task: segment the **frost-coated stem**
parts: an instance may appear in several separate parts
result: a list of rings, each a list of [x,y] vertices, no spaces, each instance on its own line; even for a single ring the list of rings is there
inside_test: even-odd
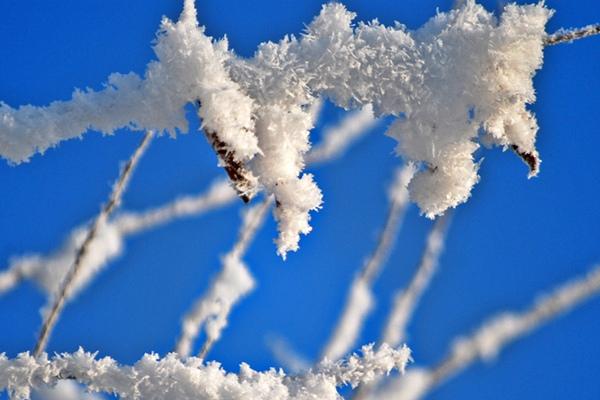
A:
[[[564,43],[572,42],[572,41],[584,38],[591,36],[600,34],[600,24],[592,24],[581,28],[569,30],[560,30],[553,34],[546,37],[544,41],[544,45],[549,46]]]
[[[508,345],[542,326],[542,324],[558,317],[600,293],[600,264],[596,264],[586,275],[564,283],[548,293],[541,296],[526,310],[519,312],[503,312],[489,319],[470,335],[458,337],[453,343],[448,354],[442,361],[432,368],[428,369],[414,369],[404,377],[394,381],[373,396],[379,400],[395,399],[410,400],[420,400],[433,389],[479,360],[488,361],[493,359]]]
[[[175,346],[175,352],[182,356],[187,357],[192,353],[192,347],[202,328],[206,331],[206,339],[200,350],[199,357],[204,358],[214,344],[219,338],[222,331],[226,325],[230,311],[241,298],[249,293],[254,287],[254,280],[250,272],[242,260],[251,242],[264,221],[268,211],[273,203],[273,199],[270,195],[263,202],[248,210],[244,216],[242,226],[239,232],[238,239],[233,247],[222,259],[222,270],[212,283],[208,291],[197,300],[190,311],[184,317],[182,323],[181,334]]]
[[[369,104],[356,111],[350,113],[337,125],[329,128],[324,131],[322,140],[319,144],[312,148],[306,157],[307,164],[318,164],[325,161],[330,161],[341,155],[348,146],[364,135],[381,120],[374,117],[373,106]]]
[[[396,293],[393,308],[388,317],[384,330],[381,341],[388,344],[392,347],[406,340],[406,336],[407,326],[422,295],[428,286],[437,268],[440,256],[444,248],[444,244],[447,231],[452,218],[452,211],[448,211],[445,215],[438,218],[435,222],[427,238],[426,246],[415,273],[407,288]]]
[[[94,249],[98,256],[88,260],[85,267],[89,274],[80,274],[77,288],[72,291],[73,294],[90,282],[98,272],[123,253],[126,239],[130,236],[144,232],[172,222],[177,219],[192,217],[231,204],[238,198],[228,179],[221,178],[214,181],[206,191],[200,194],[181,196],[165,204],[140,212],[129,211],[118,214],[106,224],[106,232],[111,233],[102,239],[113,243],[99,243],[100,236],[94,242],[103,248]],[[11,257],[8,267],[0,272],[0,295],[11,290],[26,279],[32,280],[46,292],[51,294],[56,292],[73,260],[83,238],[79,236],[79,231],[85,232],[81,226],[73,230],[60,248],[49,254],[28,254]],[[322,140],[308,155],[308,160],[317,163],[329,162],[341,156],[362,137],[368,133],[373,123],[377,123],[373,116],[371,107],[365,106],[362,110],[349,113],[336,125],[324,130]],[[318,114],[318,107],[314,107],[313,113]]]
[[[380,340],[380,344],[387,344],[393,347],[406,339],[406,328],[422,295],[427,288],[437,268],[440,256],[443,250],[447,231],[452,219],[452,211],[448,211],[444,216],[438,218],[433,225],[426,241],[426,245],[414,275],[405,290],[398,290],[396,293],[393,308],[389,314]],[[360,386],[353,396],[353,400],[361,400],[367,398],[375,387],[379,380],[375,380],[369,384]]]
[[[239,374],[227,372],[217,363],[205,363],[200,359],[193,357],[183,359],[172,353],[161,359],[155,354],[147,354],[132,366],[121,365],[108,356],[97,360],[97,354],[88,353],[80,349],[76,352],[57,355],[50,358],[44,353],[37,358],[23,352],[13,359],[8,359],[4,354],[0,354],[0,392],[6,389],[13,400],[29,400],[32,390],[54,384],[65,379],[78,381],[91,391],[116,394],[119,398],[137,400],[162,400],[166,399],[189,400],[243,400],[250,399],[273,400],[304,400],[308,399],[339,400],[340,396],[335,387],[346,385],[356,385],[372,380],[375,376],[388,374],[394,369],[402,372],[410,358],[410,350],[405,347],[398,349],[385,347],[375,350],[372,345],[362,347],[360,355],[354,354],[344,361],[321,364],[301,375],[289,376],[280,370],[271,369],[263,372],[255,371],[246,363],[241,363]]]
[[[26,278],[26,276],[21,268],[14,268],[10,265],[9,268],[5,271],[0,272],[0,295],[1,295],[9,291],[19,284],[22,280]]]
[[[97,232],[101,225],[105,224],[108,218],[115,208],[119,206],[124,191],[137,164],[147,148],[154,134],[150,131],[148,131],[139,145],[123,168],[118,179],[114,185],[108,201],[98,215],[89,229],[84,241],[77,251],[75,259],[69,271],[65,277],[58,292],[54,298],[52,306],[50,310],[46,315],[37,341],[33,353],[35,357],[39,356],[45,349],[50,336],[60,314],[61,313],[72,286],[78,274],[89,247],[95,237]]]
[[[163,205],[141,212],[134,212],[130,211],[121,213],[115,217],[111,223],[115,225],[123,235],[128,236],[145,232],[158,226],[170,223],[177,219],[195,216],[197,216],[203,213],[224,207],[234,202],[237,198],[236,192],[231,187],[229,182],[225,179],[217,179],[212,183],[208,189],[201,193],[196,195],[188,195],[179,197]]]
[[[505,312],[491,318],[472,334],[466,337],[460,337],[455,340],[449,355],[433,369],[432,378],[433,384],[436,385],[467,367],[478,359],[485,360],[491,360],[507,345],[542,325],[544,323],[560,315],[600,292],[600,265],[596,265],[586,276],[571,281],[564,284],[546,295],[542,295],[530,308],[522,312]]]
[[[321,359],[337,360],[348,352],[355,343],[366,318],[372,307],[374,302],[371,290],[373,283],[386,261],[393,247],[394,240],[401,225],[408,203],[408,194],[406,187],[415,172],[414,165],[409,164],[396,170],[396,176],[390,191],[390,203],[384,227],[380,235],[373,253],[368,257],[352,283],[344,309],[332,335],[322,353]]]

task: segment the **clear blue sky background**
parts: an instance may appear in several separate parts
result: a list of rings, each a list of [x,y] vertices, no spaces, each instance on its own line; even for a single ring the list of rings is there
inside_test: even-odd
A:
[[[540,120],[539,149],[544,161],[539,179],[526,180],[526,166],[510,152],[482,150],[481,180],[468,203],[458,208],[438,274],[420,305],[410,330],[409,344],[417,364],[426,365],[441,360],[452,338],[476,327],[483,319],[500,310],[525,308],[536,294],[584,271],[600,258],[600,205],[600,180],[598,110],[600,106],[600,38],[594,38],[546,49],[544,69],[534,78],[539,101],[532,107]],[[313,217],[314,232],[302,240],[300,253],[290,255],[286,263],[277,258],[272,240],[276,233],[272,219],[266,224],[246,258],[257,279],[259,288],[235,309],[222,339],[209,355],[234,371],[242,360],[259,369],[277,365],[265,342],[272,335],[284,336],[303,356],[316,357],[335,323],[353,275],[373,246],[387,209],[385,190],[394,167],[401,162],[392,153],[394,142],[383,135],[383,125],[337,162],[312,169],[325,197],[325,208]],[[150,350],[163,354],[171,350],[179,330],[179,320],[194,298],[203,292],[220,265],[218,259],[235,241],[241,207],[240,203],[203,216],[184,220],[127,240],[127,253],[107,269],[81,296],[67,307],[51,341],[49,351],[74,351],[79,345],[129,364]],[[142,72],[153,55],[150,44],[163,14],[176,19],[182,5],[177,0],[29,1],[4,0],[0,2],[0,99],[13,106],[29,103],[42,105],[56,99],[68,99],[74,87],[99,88],[111,72]],[[89,132],[82,141],[72,140],[15,168],[0,160],[0,268],[5,268],[10,256],[32,251],[45,253],[59,246],[71,228],[92,217],[106,198],[120,161],[126,159],[142,136],[138,133],[120,132],[112,138]],[[600,399],[600,297],[509,347],[494,364],[478,364],[436,391],[431,397],[438,399]],[[174,140],[164,137],[155,141],[142,161],[123,202],[126,209],[139,210],[163,203],[178,195],[202,192],[215,177],[223,175],[202,134],[194,132]],[[212,36],[228,35],[232,48],[248,57],[261,41],[278,39],[287,33],[299,33],[319,10],[321,0],[199,0],[199,18]],[[390,261],[376,285],[378,305],[361,337],[361,343],[376,341],[389,308],[392,291],[406,283],[418,259],[431,222],[419,216],[414,206],[409,212]],[[12,356],[32,348],[40,322],[39,309],[45,298],[32,284],[26,284],[0,299],[0,351]],[[451,8],[451,0],[354,0],[345,2],[363,20],[398,21],[416,29],[436,12]],[[557,11],[547,30],[584,25],[600,21],[600,6],[597,0],[547,1]],[[328,105],[312,139],[317,143],[322,126],[335,124],[345,113]],[[498,1],[483,1],[488,9],[498,10]]]

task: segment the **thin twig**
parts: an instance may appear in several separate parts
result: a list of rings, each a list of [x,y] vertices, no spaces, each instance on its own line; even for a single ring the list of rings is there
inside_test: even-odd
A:
[[[436,220],[427,238],[426,244],[420,261],[410,282],[405,290],[398,290],[395,296],[394,305],[388,316],[379,345],[385,343],[393,347],[405,340],[407,326],[422,295],[428,286],[436,270],[444,245],[446,235],[453,216],[451,210]],[[371,382],[360,386],[356,389],[352,397],[353,400],[362,400],[368,398],[380,381],[376,379]]]
[[[217,155],[221,165],[225,170],[233,187],[242,201],[247,204],[258,192],[258,180],[244,164],[243,162],[236,160],[234,152],[230,150],[229,146],[225,142],[221,140],[216,132],[205,129],[205,135],[209,143]]]
[[[563,43],[568,43],[580,39],[600,34],[600,24],[593,24],[585,27],[571,30],[562,30],[562,29],[551,35],[548,35],[544,40],[544,46],[550,46],[555,45]]]
[[[59,291],[55,297],[52,307],[46,316],[33,352],[36,357],[42,354],[45,350],[47,343],[59,316],[63,309],[69,292],[80,270],[89,247],[95,237],[100,225],[106,222],[111,213],[120,203],[122,195],[135,168],[141,157],[147,148],[153,136],[153,132],[149,131],[145,135],[143,139],[131,157],[123,168],[119,177],[114,186],[108,201],[96,218],[90,228],[84,241],[78,250],[73,264],[68,273],[65,277]]]
[[[392,192],[390,196],[390,203],[384,227],[380,235],[374,250],[363,265],[353,282],[340,318],[331,337],[322,351],[321,359],[335,360],[341,357],[351,349],[362,327],[365,318],[371,308],[372,303],[371,286],[383,267],[393,247],[394,240],[401,225],[409,199],[406,187],[414,173],[414,168],[411,164],[397,169],[395,181],[392,186]]]
[[[425,248],[420,261],[412,278],[405,290],[399,290],[395,297],[394,306],[388,317],[381,341],[388,344],[393,347],[398,345],[406,339],[406,329],[419,300],[431,281],[437,267],[439,259],[444,247],[445,237],[452,219],[452,210],[448,210],[446,214],[438,218],[435,222],[428,236]]]
[[[240,259],[244,256],[259,230],[262,226],[268,213],[274,202],[274,196],[269,196],[257,207],[259,207],[257,211],[247,223],[239,234],[238,240],[230,252],[236,258]],[[204,359],[210,351],[218,338],[207,338],[203,344],[198,355],[199,358]]]
[[[226,178],[218,178],[205,193],[180,197],[168,203],[142,212],[125,212],[116,216],[108,223],[115,226],[124,239],[131,235],[142,233],[146,231],[171,222],[176,219],[193,216],[231,204],[238,198],[235,189],[231,188],[230,180]],[[362,137],[370,132],[370,128],[380,120],[374,120],[370,107],[365,107],[361,111],[349,114],[340,121],[339,125],[325,129],[322,141],[307,154],[307,164],[329,162],[334,160],[345,152],[351,146]],[[13,257],[7,268],[0,272],[0,296],[13,289],[25,279],[35,279],[40,270],[50,263],[62,250],[46,255],[39,255],[40,263],[23,263],[24,257]],[[103,267],[99,265],[97,272]],[[109,257],[107,261],[113,259]]]
[[[205,358],[220,334],[223,328],[232,307],[253,288],[254,284],[250,273],[241,260],[265,219],[274,201],[272,196],[268,196],[262,203],[247,211],[238,235],[238,239],[232,248],[222,259],[222,270],[212,283],[208,291],[201,296],[183,318],[181,332],[176,344],[174,351],[180,355],[186,357],[190,355],[193,344],[200,332],[202,325],[210,324],[209,320],[215,320],[216,329],[204,329],[213,333],[208,335],[199,353],[199,358]],[[247,277],[242,279],[241,274]]]
[[[454,340],[447,356],[433,368],[417,369],[394,381],[377,393],[376,399],[390,399],[417,400],[422,398],[438,386],[467,368],[478,360],[488,361],[493,359],[508,345],[539,328],[545,323],[558,317],[600,293],[600,264],[593,267],[585,276],[573,279],[563,284],[539,298],[526,310],[519,312],[503,312],[487,320],[474,332],[467,336],[462,336]]]
[[[432,370],[432,385],[437,385],[468,366],[479,359],[486,360],[493,359],[504,347],[550,320],[557,317],[600,292],[600,265],[597,265],[585,276],[566,283],[554,290],[548,295],[543,296],[528,309],[522,312],[505,312],[491,318],[470,336],[456,339],[449,355]]]

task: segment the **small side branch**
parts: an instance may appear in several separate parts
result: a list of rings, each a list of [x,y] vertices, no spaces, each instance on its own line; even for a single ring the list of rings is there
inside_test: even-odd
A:
[[[108,201],[96,218],[87,233],[85,240],[79,248],[72,266],[63,281],[50,310],[46,315],[37,341],[33,352],[34,356],[38,357],[44,352],[51,334],[63,309],[76,278],[80,270],[89,248],[97,233],[101,226],[106,223],[109,216],[120,203],[124,191],[136,166],[150,143],[153,136],[153,132],[149,131],[145,135],[142,141],[124,167],[117,181],[114,186]]]
[[[268,211],[273,203],[273,197],[268,197],[261,203],[248,210],[244,216],[242,226],[239,232],[238,239],[233,247],[222,259],[222,267],[219,275],[215,278],[207,292],[202,295],[183,318],[181,333],[175,347],[175,352],[183,357],[187,357],[191,354],[193,345],[203,328],[206,333],[206,338],[198,357],[204,359],[214,344],[220,337],[222,331],[225,327],[230,313],[233,307],[254,288],[255,282],[249,270],[242,260],[248,248],[264,221]]]
[[[600,24],[593,24],[585,27],[571,30],[560,30],[552,35],[548,35],[544,41],[544,46],[550,46],[565,43],[584,38],[600,34]]]

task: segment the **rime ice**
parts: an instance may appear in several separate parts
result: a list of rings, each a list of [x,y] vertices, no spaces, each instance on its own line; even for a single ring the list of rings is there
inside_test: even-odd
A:
[[[343,108],[357,108],[371,105],[376,116],[387,115],[397,117],[386,133],[398,141],[397,151],[402,157],[421,166],[409,185],[410,196],[427,216],[432,218],[467,200],[479,178],[478,163],[474,156],[481,143],[513,149],[528,165],[531,177],[538,173],[540,160],[534,145],[538,128],[535,117],[526,107],[536,99],[531,77],[541,67],[546,23],[552,12],[543,5],[506,6],[499,19],[471,0],[454,10],[436,15],[421,28],[413,32],[398,24],[387,28],[376,21],[353,24],[355,16],[339,3],[326,4],[301,37],[287,37],[277,43],[261,43],[252,59],[242,59],[229,50],[227,40],[213,41],[197,23],[193,2],[187,2],[179,22],[163,19],[155,48],[158,60],[149,63],[144,78],[131,74],[111,74],[104,91],[76,91],[70,101],[52,103],[46,107],[22,106],[16,109],[0,102],[0,155],[16,164],[68,138],[78,137],[90,128],[110,134],[120,127],[175,133],[188,130],[183,107],[188,103],[198,104],[204,130],[241,197],[250,198],[260,188],[275,196],[279,236],[276,241],[280,256],[297,249],[301,234],[310,232],[310,212],[321,207],[322,195],[312,176],[303,173],[314,116],[310,109],[322,95]]]
[[[183,361],[173,353],[161,359],[157,355],[147,354],[133,366],[122,366],[109,357],[97,359],[95,354],[87,353],[82,350],[69,354],[56,355],[51,359],[45,354],[37,359],[24,352],[14,359],[8,359],[4,354],[0,354],[0,391],[8,390],[12,398],[19,400],[28,399],[33,389],[57,383],[63,377],[70,377],[86,386],[91,391],[114,393],[121,398],[151,400],[167,399],[188,400],[196,399],[217,400],[223,399],[306,400],[312,399],[341,400],[336,388],[345,385],[356,386],[364,382],[368,382],[395,369],[403,372],[410,358],[410,349],[403,347],[397,350],[385,346],[375,351],[372,346],[362,346],[361,355],[353,355],[344,362],[322,363],[312,370],[298,376],[288,376],[281,370],[255,371],[243,362],[238,374],[228,373],[216,362],[204,364],[201,359],[191,357]]]

